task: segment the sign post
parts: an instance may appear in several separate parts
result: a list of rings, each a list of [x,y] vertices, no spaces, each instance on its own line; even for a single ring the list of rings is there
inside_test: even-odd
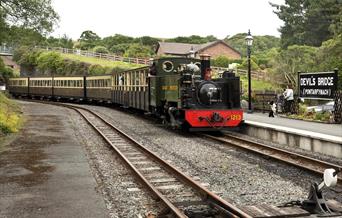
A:
[[[334,95],[337,89],[338,76],[337,71],[336,69],[335,71],[329,72],[306,73],[299,73],[298,79],[300,80],[298,81],[299,87],[299,96],[300,98],[309,99],[317,99],[330,100],[334,99]]]
[[[330,72],[305,73],[298,72],[298,81],[299,97],[305,99],[313,99],[330,100],[334,100],[334,109],[333,113],[335,122],[340,124],[342,121],[342,108],[341,103],[342,105],[341,95],[338,91],[338,71],[336,68],[334,71]]]

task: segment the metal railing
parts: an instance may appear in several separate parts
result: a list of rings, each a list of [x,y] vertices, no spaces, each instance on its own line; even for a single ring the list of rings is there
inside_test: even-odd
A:
[[[111,54],[99,53],[91,51],[76,49],[72,49],[57,47],[37,47],[39,48],[48,51],[55,51],[60,52],[66,54],[71,54],[88,57],[92,57],[112,61],[119,61],[129,63],[139,64],[144,65],[148,65],[150,61],[150,58],[145,58],[127,57],[119,56],[121,55]],[[253,79],[260,80],[270,81],[271,80],[267,73],[262,71],[251,71],[251,76]],[[238,74],[238,75],[247,76],[247,70],[239,69],[234,69],[234,72]],[[229,70],[229,68],[218,67],[212,66],[211,68],[216,71],[221,72]]]
[[[77,49],[72,49],[56,47],[51,47],[53,48],[47,47],[37,47],[39,48],[48,51],[55,51],[60,52],[66,54],[71,54],[88,57],[93,57],[101,59],[103,59],[111,61],[118,61],[137,64],[147,65],[149,64],[149,60],[150,59],[146,58],[125,57],[114,54],[108,54],[89,51]]]
[[[13,49],[12,47],[8,47],[6,44],[2,44],[0,47],[0,55],[13,55]]]
[[[227,68],[219,67],[212,66],[211,68],[215,71],[221,72],[226,71],[233,70],[233,72],[241,76],[246,76],[248,75],[248,71],[247,70],[239,69],[231,69]],[[259,80],[270,81],[271,79],[266,72],[262,71],[251,71],[251,77],[254,79]]]

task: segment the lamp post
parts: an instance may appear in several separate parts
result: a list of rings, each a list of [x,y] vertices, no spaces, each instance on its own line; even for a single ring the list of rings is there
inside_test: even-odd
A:
[[[248,113],[252,113],[253,112],[252,110],[251,87],[251,57],[250,59],[251,53],[251,47],[253,43],[253,38],[250,32],[250,30],[248,30],[248,33],[246,37],[245,38],[246,43],[247,47],[247,52],[248,70]]]

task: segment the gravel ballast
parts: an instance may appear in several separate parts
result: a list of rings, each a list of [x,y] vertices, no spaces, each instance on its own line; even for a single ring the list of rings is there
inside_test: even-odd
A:
[[[158,212],[160,206],[151,198],[151,193],[144,189],[136,179],[126,165],[108,144],[98,135],[94,131],[79,114],[71,110],[73,115],[70,119],[75,129],[75,134],[79,141],[84,145],[91,169],[98,185],[97,190],[103,195],[110,217],[114,218],[118,217],[143,217],[150,211],[154,213]],[[128,191],[137,188],[141,191]]]
[[[207,183],[209,190],[216,192],[225,199],[231,201],[236,204],[251,205],[264,203],[278,205],[295,200],[302,200],[307,198],[309,188],[312,181],[321,181],[318,177],[297,168],[289,166],[285,164],[271,160],[267,160],[257,155],[253,154],[206,139],[194,135],[182,133],[165,128],[161,124],[139,117],[143,115],[132,114],[105,107],[81,105],[98,112],[122,130],[128,133],[147,147],[189,175],[199,177],[202,183]]]

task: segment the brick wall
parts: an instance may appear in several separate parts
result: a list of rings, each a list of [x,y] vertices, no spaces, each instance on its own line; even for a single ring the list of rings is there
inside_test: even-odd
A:
[[[207,48],[200,52],[202,54],[207,54],[211,56],[211,58],[215,59],[217,57],[222,55],[227,57],[230,59],[241,59],[241,57],[240,53],[237,52],[229,47],[228,47],[223,43],[218,43],[208,48]]]
[[[20,69],[20,66],[15,62],[12,60],[12,56],[0,56],[0,57],[3,61],[5,65],[17,71],[21,70]]]

